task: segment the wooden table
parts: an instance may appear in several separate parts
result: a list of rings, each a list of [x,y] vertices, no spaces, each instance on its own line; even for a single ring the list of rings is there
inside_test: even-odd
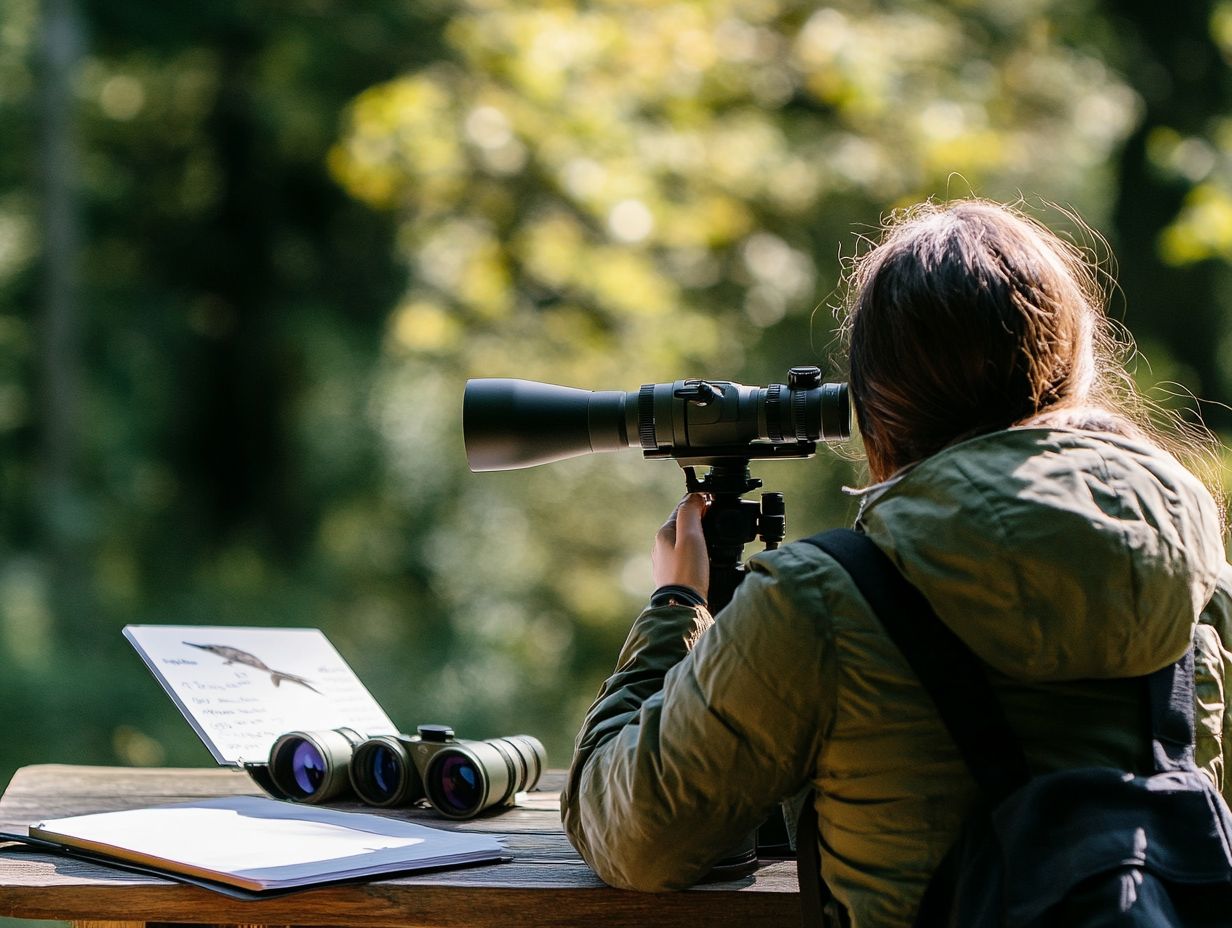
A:
[[[773,862],[741,880],[705,885],[682,893],[646,894],[613,889],[603,884],[569,845],[561,828],[558,803],[563,774],[553,770],[519,807],[471,822],[451,823],[420,809],[391,812],[439,827],[500,835],[514,856],[514,862],[316,889],[254,902],[237,900],[204,889],[30,850],[14,844],[0,846],[0,916],[71,921],[92,928],[121,928],[155,924],[375,926],[473,928],[489,926],[561,926],[593,924],[608,928],[663,925],[752,926],[800,924],[799,898],[793,862]],[[0,831],[23,833],[27,824],[49,818],[226,795],[262,794],[244,774],[224,769],[158,769],[42,765],[20,769],[0,799]]]

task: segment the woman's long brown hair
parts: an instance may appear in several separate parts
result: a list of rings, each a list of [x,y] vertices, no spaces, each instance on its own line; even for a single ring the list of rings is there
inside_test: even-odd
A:
[[[1221,499],[1213,442],[1202,428],[1171,420],[1163,428],[1137,392],[1120,359],[1129,346],[1117,337],[1105,311],[1105,293],[1084,253],[1020,211],[977,198],[943,205],[927,203],[892,216],[880,243],[854,263],[844,329],[848,345],[850,388],[873,482],[879,481],[961,439],[1019,424],[1047,424],[1110,431],[1152,442],[1181,457]]]

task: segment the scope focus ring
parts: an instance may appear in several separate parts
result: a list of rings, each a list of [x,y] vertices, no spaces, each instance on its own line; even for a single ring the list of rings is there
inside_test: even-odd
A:
[[[782,388],[781,384],[774,383],[767,386],[765,400],[766,426],[767,438],[775,443],[783,441],[781,392]]]
[[[805,442],[810,440],[807,418],[807,408],[809,391],[801,389],[792,391],[791,397],[795,430],[795,436],[798,441]]]
[[[640,387],[638,398],[638,431],[640,443],[643,450],[656,450],[658,446],[656,438],[654,407],[654,400],[655,384],[645,384]]]

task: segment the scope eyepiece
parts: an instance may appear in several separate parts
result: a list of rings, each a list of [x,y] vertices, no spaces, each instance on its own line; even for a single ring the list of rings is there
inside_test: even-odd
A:
[[[693,379],[642,386],[636,393],[585,390],[515,379],[474,379],[467,382],[464,395],[463,430],[469,468],[475,472],[518,469],[595,452],[639,448],[647,458],[672,458],[684,464],[710,464],[732,459],[804,458],[815,453],[817,442],[837,442],[850,438],[850,415],[847,384],[823,382],[819,367],[792,368],[786,385],[748,386],[733,382]]]

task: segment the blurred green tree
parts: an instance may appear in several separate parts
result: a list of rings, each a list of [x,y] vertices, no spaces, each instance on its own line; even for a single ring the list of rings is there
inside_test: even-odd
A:
[[[1001,198],[1035,190],[1094,214],[1112,192],[1108,158],[1137,121],[1139,101],[1126,84],[1049,20],[1062,4],[897,4],[891,11],[858,3],[757,2],[555,3],[528,8],[515,3],[462,3],[444,32],[451,57],[367,91],[351,106],[348,135],[330,157],[334,173],[351,193],[374,206],[398,210],[403,222],[400,243],[412,272],[411,286],[394,322],[394,335],[415,357],[459,357],[470,374],[510,367],[508,337],[525,333],[533,344],[515,362],[524,372],[600,382],[615,375],[666,375],[688,359],[739,367],[759,332],[815,307],[820,285],[834,282],[834,250],[855,220],[873,229],[885,205],[972,191]]]
[[[1222,0],[1167,10],[1154,3],[1117,4],[1114,21],[1120,26],[1111,56],[1144,101],[1143,116],[1121,153],[1121,180],[1114,218],[1121,281],[1126,294],[1126,322],[1139,336],[1151,357],[1164,345],[1168,362],[1156,377],[1213,402],[1203,404],[1206,421],[1225,430],[1232,428],[1232,411],[1225,402],[1232,393],[1232,372],[1226,363],[1232,348],[1232,278],[1229,274],[1232,250],[1232,125],[1227,122],[1232,96],[1232,5]]]
[[[315,622],[327,584],[299,584],[292,575],[312,575],[313,533],[323,498],[341,487],[369,484],[375,450],[364,429],[338,430],[360,420],[369,365],[379,350],[382,321],[404,277],[390,254],[391,223],[340,192],[323,168],[343,104],[367,86],[436,56],[439,25],[432,10],[395,3],[215,4],[160,13],[134,4],[11,0],[0,21],[0,310],[0,695],[17,729],[0,747],[0,768],[42,757],[147,760],[202,755],[138,671],[117,632],[126,621]],[[330,409],[324,432],[306,433],[300,410]],[[67,214],[68,241],[46,218]],[[48,155],[54,143],[67,153],[56,165]]]
[[[1226,324],[1226,252],[1203,242],[1223,226],[1191,211],[1222,196],[1222,129],[1226,3],[1156,22],[1153,11],[1050,0],[910,0],[889,6],[865,1],[727,0],[373,2],[214,3],[170,12],[130,3],[77,0],[82,46],[69,82],[75,174],[43,185],[36,170],[46,110],[35,49],[54,22],[52,0],[6,0],[0,28],[0,415],[0,694],[13,728],[0,745],[0,779],[13,765],[51,759],[204,762],[206,757],[119,639],[124,622],[318,625],[324,628],[399,723],[444,721],[475,737],[527,729],[544,738],[557,764],[647,589],[650,536],[683,488],[679,471],[629,452],[507,474],[467,474],[459,429],[462,386],[468,376],[515,376],[607,390],[701,374],[768,383],[796,363],[833,364],[836,290],[846,261],[889,209],[929,196],[1019,197],[1079,243],[1101,248],[1067,208],[1107,231],[1125,263],[1127,318],[1159,348],[1157,374],[1218,386],[1217,335]],[[74,428],[44,411],[47,333],[35,323],[56,246],[39,217],[59,182],[81,224],[73,296],[79,337],[60,359],[79,375]],[[860,479],[849,454],[755,470],[788,498],[790,536],[849,517],[839,484]],[[1212,298],[1199,346],[1166,320],[1169,295],[1149,288],[1164,255],[1173,265],[1168,288]],[[39,489],[57,428],[72,440],[63,500],[51,517]],[[1206,48],[1202,74],[1154,97],[1152,75],[1182,73],[1185,40]],[[1143,176],[1172,190],[1162,212],[1134,211]],[[54,552],[66,544],[80,560],[68,567]]]

